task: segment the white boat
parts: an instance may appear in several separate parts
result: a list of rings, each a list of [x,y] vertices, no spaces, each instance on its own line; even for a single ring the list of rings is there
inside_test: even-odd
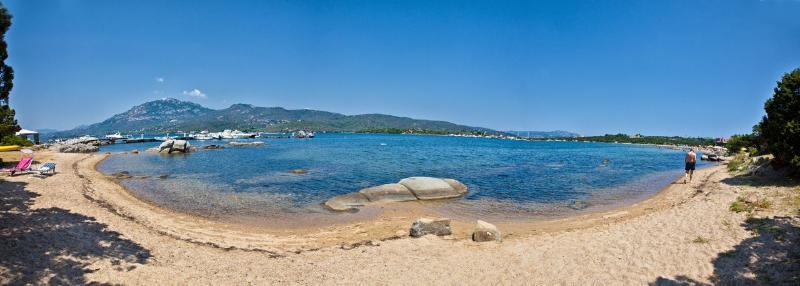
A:
[[[105,135],[106,140],[107,139],[114,140],[127,139],[128,137],[129,136],[124,136],[119,132],[115,132],[117,133]]]
[[[168,134],[167,134],[164,136],[154,137],[154,139],[161,141],[165,141],[170,140],[175,138],[173,137]]]
[[[253,133],[247,133],[237,130],[227,130],[228,129],[225,130],[219,134],[219,137],[223,139],[238,139],[253,138],[257,135]]]
[[[309,131],[308,131],[301,130],[296,132],[292,135],[297,138],[314,138],[314,133]]]
[[[193,135],[196,140],[209,140],[216,139],[218,138],[216,134],[217,133],[210,133],[207,131],[203,131],[198,134],[195,134]]]

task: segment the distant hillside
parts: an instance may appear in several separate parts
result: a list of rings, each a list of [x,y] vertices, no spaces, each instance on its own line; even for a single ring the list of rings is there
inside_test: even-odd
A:
[[[471,132],[475,131],[493,133],[499,133],[490,129],[466,126],[443,121],[422,120],[381,114],[346,115],[330,112],[304,109],[300,110],[289,110],[279,107],[258,107],[247,104],[235,104],[220,110],[210,109],[195,103],[169,98],[149,102],[136,106],[125,112],[113,116],[99,123],[83,126],[70,130],[51,133],[48,137],[67,137],[87,134],[96,135],[118,132],[131,134],[148,133],[158,133],[182,131],[198,131],[202,130],[219,131],[226,129],[273,132],[302,130],[352,132],[371,129],[418,129],[454,132]]]
[[[576,133],[565,131],[559,130],[554,131],[504,131],[507,133],[520,136],[520,137],[541,138],[560,138],[579,137],[580,135]]]

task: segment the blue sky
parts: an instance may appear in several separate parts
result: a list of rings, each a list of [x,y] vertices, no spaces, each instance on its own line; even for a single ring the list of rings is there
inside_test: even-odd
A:
[[[378,113],[448,121],[503,130],[568,130],[584,134],[629,133],[704,136],[717,136],[748,132],[763,114],[763,103],[782,74],[800,66],[800,1],[350,1],[53,1],[19,0],[3,2],[15,16],[7,40],[16,78],[11,100],[23,128],[66,128],[97,122],[142,102],[167,97],[189,100],[217,109],[239,102],[263,106],[319,109],[347,114]]]

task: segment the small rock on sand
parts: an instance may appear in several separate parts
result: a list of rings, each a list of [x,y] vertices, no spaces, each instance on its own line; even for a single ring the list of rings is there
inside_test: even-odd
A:
[[[472,240],[477,242],[496,241],[501,241],[502,237],[500,231],[494,225],[484,221],[478,219],[475,230],[473,232],[472,236]]]
[[[415,237],[420,237],[425,235],[432,234],[438,236],[443,236],[452,234],[450,226],[450,219],[446,218],[439,218],[435,219],[429,218],[420,218],[413,223],[410,230],[410,236]]]

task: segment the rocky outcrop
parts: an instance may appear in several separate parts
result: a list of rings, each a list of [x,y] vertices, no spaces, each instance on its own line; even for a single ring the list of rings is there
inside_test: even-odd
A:
[[[228,145],[232,147],[245,147],[264,146],[265,144],[266,143],[259,141],[255,141],[253,142],[229,142]]]
[[[65,153],[91,153],[99,151],[99,147],[97,146],[84,143],[76,143],[72,144],[62,143],[58,143],[51,146],[51,150],[58,152]]]
[[[452,179],[444,179],[428,177],[412,177],[401,180],[398,184],[387,184],[363,189],[358,192],[335,197],[328,200],[325,204],[330,203],[337,206],[348,205],[341,210],[349,210],[356,207],[374,203],[401,202],[407,201],[443,199],[460,197],[468,192],[467,186],[456,180]],[[346,203],[347,198],[357,200],[350,203]],[[332,209],[337,210],[340,209],[328,206]]]
[[[430,200],[452,198],[463,196],[467,191],[467,187],[456,180],[448,179],[443,179],[428,177],[411,177],[402,180],[398,183],[408,188],[419,200]]]
[[[337,196],[330,199],[325,202],[325,206],[333,210],[338,211],[343,211],[352,210],[358,207],[366,205],[369,201],[363,194],[355,192],[357,193],[350,193],[343,195]]]
[[[438,236],[443,236],[452,234],[450,223],[450,219],[446,218],[439,218],[435,219],[429,218],[420,218],[413,223],[410,230],[410,236],[415,237],[419,237],[430,234]]]
[[[185,140],[168,140],[161,143],[158,148],[158,152],[162,154],[190,153],[192,149],[189,142]]]
[[[385,184],[378,186],[372,187],[360,190],[359,193],[363,194],[371,202],[393,202],[412,201],[417,200],[417,197],[407,188],[403,185],[399,184]]]
[[[496,241],[501,241],[502,237],[500,232],[495,225],[489,223],[478,219],[475,230],[473,232],[472,236],[472,240],[477,242]]]

